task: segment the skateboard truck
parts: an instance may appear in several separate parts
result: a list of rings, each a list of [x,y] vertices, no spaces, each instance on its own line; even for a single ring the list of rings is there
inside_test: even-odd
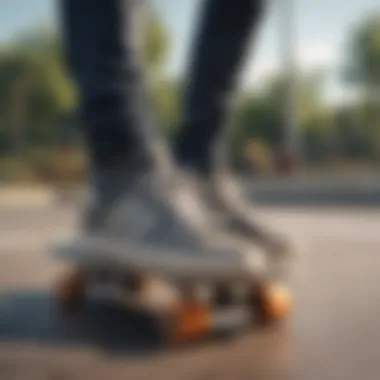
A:
[[[274,283],[266,284],[255,284],[248,289],[245,298],[238,299],[228,292],[228,285],[223,286],[219,297],[213,297],[215,293],[209,298],[200,297],[197,287],[187,284],[172,284],[153,278],[141,279],[141,286],[125,287],[125,279],[118,278],[119,282],[110,284],[117,299],[137,309],[143,309],[154,316],[158,322],[158,326],[165,342],[176,345],[188,342],[202,340],[206,337],[232,333],[245,329],[258,322],[266,325],[282,320],[291,312],[291,292],[286,286]],[[63,310],[69,312],[77,309],[84,301],[86,297],[86,290],[92,281],[96,284],[96,277],[91,279],[89,275],[78,269],[74,269],[62,278],[57,288],[57,299]],[[107,279],[112,282],[113,276],[107,276],[102,279]],[[132,282],[136,285],[136,276]],[[108,285],[103,282],[101,286]],[[214,300],[224,301],[219,303]]]
[[[277,284],[271,284],[269,285],[263,285],[254,290],[255,296],[252,298],[253,302],[227,305],[220,307],[198,302],[196,300],[184,302],[179,306],[175,312],[175,323],[173,324],[171,342],[175,344],[202,339],[208,336],[213,336],[242,330],[247,328],[253,324],[258,323],[268,325],[282,320],[290,313],[291,307],[291,293],[285,286]]]

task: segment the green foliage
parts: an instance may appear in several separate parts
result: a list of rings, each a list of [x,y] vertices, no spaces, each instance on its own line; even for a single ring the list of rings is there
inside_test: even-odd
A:
[[[143,31],[143,37],[142,35],[143,45],[143,54],[146,65],[149,70],[161,70],[168,53],[170,44],[168,32],[161,21],[155,13],[149,13],[148,22],[146,23],[146,27]]]
[[[84,180],[86,173],[86,158],[82,149],[79,150],[74,148],[50,148],[45,149],[41,149],[28,152],[27,157],[30,168],[32,169],[35,177],[40,181],[61,184],[77,183]]]
[[[335,155],[339,157],[347,157],[358,158],[367,157],[371,150],[371,134],[366,130],[364,121],[365,119],[365,113],[362,105],[360,104],[353,106],[342,106],[335,109],[334,116],[335,127],[334,134],[334,140],[333,138]]]
[[[75,135],[68,126],[74,124],[73,112],[77,104],[77,96],[74,85],[66,74],[59,37],[55,31],[44,28],[37,28],[26,33],[0,49],[0,149],[18,149],[27,145],[50,145],[59,143],[69,134]],[[143,38],[143,51],[150,81],[154,78],[159,78],[163,63],[169,48],[168,34],[159,19],[151,13]],[[170,113],[173,108],[170,103],[174,96],[174,86],[161,84],[159,89],[155,90],[155,97],[159,99],[158,109],[162,116],[162,123],[173,123]]]
[[[25,162],[25,160],[18,159],[13,157],[1,157],[0,162],[0,181],[9,182],[35,182],[37,178],[36,177],[34,171],[31,167],[29,163]]]
[[[233,140],[234,150],[237,155],[245,141],[261,139],[274,148],[278,147],[284,139],[284,130],[287,102],[287,77],[285,73],[269,80],[265,86],[264,91],[260,91],[260,94],[251,94],[243,98],[239,104],[235,119],[235,126],[233,134]],[[323,82],[320,72],[299,79],[296,85],[297,101],[298,107],[297,112],[299,124],[299,132],[316,129],[323,130],[331,128],[330,115],[321,102],[321,86]]]
[[[365,145],[370,153],[379,160],[380,158],[380,67],[380,13],[378,12],[371,15],[360,24],[353,32],[349,49],[349,54],[346,72],[346,79],[357,86],[362,89],[362,100],[359,106],[361,109],[361,122],[362,128],[369,137],[370,144]]]
[[[72,84],[68,79],[63,68],[59,39],[51,32],[37,30],[16,41],[11,45],[4,48],[0,57],[0,85],[1,89],[0,98],[0,117],[3,121],[4,127],[11,131],[17,128],[23,128],[22,135],[29,143],[45,141],[53,141],[59,137],[62,121],[73,111],[76,101],[75,92]],[[15,143],[10,140],[10,144]]]
[[[4,178],[10,178],[12,172],[31,173],[39,178],[63,181],[70,178],[78,179],[83,177],[84,160],[76,154],[62,149],[63,143],[72,139],[77,147],[78,142],[74,112],[77,102],[75,87],[66,75],[59,38],[53,30],[35,28],[8,45],[0,47],[0,153],[12,151],[18,147],[24,147],[32,169],[18,163],[5,161],[0,170]],[[305,159],[319,161],[333,156],[346,157],[368,157],[380,151],[379,126],[375,121],[379,120],[378,105],[368,94],[379,94],[380,84],[380,15],[375,15],[365,21],[354,31],[350,46],[346,73],[349,80],[365,89],[365,97],[359,102],[350,106],[329,108],[322,102],[323,73],[318,72],[299,77],[296,84],[299,130],[304,145]],[[269,79],[261,91],[242,94],[239,98],[230,129],[233,158],[235,163],[244,158],[259,171],[271,172],[276,150],[284,139],[284,128],[288,94],[287,87],[289,79],[285,72]],[[165,77],[165,60],[170,48],[170,37],[165,27],[155,13],[150,13],[143,37],[143,55],[156,118],[165,133],[169,136],[178,128],[181,108],[181,96],[183,88],[181,81]],[[39,154],[30,154],[27,148],[38,148]],[[40,146],[48,146],[51,150],[41,153]],[[60,146],[61,150],[57,152],[56,146]]]
[[[170,135],[176,126],[178,118],[178,114],[180,86],[176,81],[166,79],[164,72],[164,64],[170,48],[170,40],[168,32],[161,20],[154,11],[148,14],[148,20],[146,27],[143,31],[143,53],[147,78],[152,101],[153,110],[157,121],[164,132]]]
[[[168,80],[163,80],[157,84],[153,90],[154,110],[160,126],[166,135],[171,136],[175,131],[179,123],[181,95],[181,85],[178,81]]]
[[[352,82],[360,85],[370,91],[377,89],[379,92],[380,84],[380,12],[372,15],[361,23],[354,31],[350,40],[348,61],[346,73],[346,78]]]

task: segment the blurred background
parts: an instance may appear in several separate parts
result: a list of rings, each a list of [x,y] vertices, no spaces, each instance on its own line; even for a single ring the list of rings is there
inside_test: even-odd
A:
[[[76,111],[77,93],[64,68],[59,32],[59,20],[55,0],[0,0],[0,379],[56,380],[121,378],[126,379],[214,379],[371,380],[379,378],[380,252],[380,178],[380,0],[272,0],[261,32],[252,44],[241,76],[229,131],[230,159],[256,203],[257,216],[277,230],[301,240],[306,248],[301,257],[303,276],[294,286],[294,312],[289,321],[275,329],[250,332],[235,340],[178,350],[158,351],[151,329],[143,319],[127,314],[115,305],[92,305],[79,317],[67,320],[56,311],[52,290],[63,269],[48,249],[55,239],[75,234],[79,213],[77,192],[86,180],[86,160]],[[143,39],[145,63],[152,103],[161,129],[170,138],[177,128],[190,42],[196,27],[201,0],[152,0]]]
[[[237,94],[233,120],[230,126],[230,143],[231,157],[234,167],[256,177],[270,177],[283,175],[292,160],[298,162],[298,175],[341,177],[376,173],[380,157],[379,117],[380,55],[380,16],[374,0],[352,1],[347,3],[342,0],[324,1],[313,4],[311,0],[273,1],[260,34],[252,44],[252,48],[241,77],[241,88]],[[9,2],[2,0],[0,41],[0,180],[12,182],[81,182],[84,177],[83,152],[75,113],[77,102],[75,89],[66,74],[63,64],[57,14],[53,0],[28,1],[16,0]],[[189,44],[196,21],[199,0],[154,0],[148,17],[146,31],[143,36],[146,64],[152,98],[160,127],[169,137],[176,130],[184,80]]]

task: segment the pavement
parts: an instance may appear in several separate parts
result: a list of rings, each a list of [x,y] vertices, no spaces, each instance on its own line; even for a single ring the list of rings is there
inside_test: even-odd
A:
[[[295,286],[295,307],[289,321],[281,326],[266,330],[253,330],[230,341],[205,343],[180,349],[160,349],[150,322],[111,304],[91,304],[79,317],[66,319],[56,310],[52,293],[53,284],[64,269],[49,253],[49,244],[57,238],[74,232],[78,208],[74,205],[52,203],[9,205],[0,206],[0,379],[24,380],[119,379],[190,379],[194,380],[223,379],[264,379],[319,380],[324,379],[371,380],[380,378],[380,366],[378,344],[380,340],[380,275],[380,236],[378,232],[380,212],[377,208],[289,207],[262,207],[258,209],[258,215],[284,233],[301,237],[308,246],[303,258],[305,272]]]

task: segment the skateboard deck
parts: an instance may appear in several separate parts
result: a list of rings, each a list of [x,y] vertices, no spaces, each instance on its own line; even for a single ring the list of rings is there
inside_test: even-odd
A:
[[[159,247],[133,241],[101,238],[81,238],[58,244],[55,248],[56,257],[63,261],[86,266],[104,266],[122,268],[128,271],[156,273],[167,278],[179,280],[238,281],[252,281],[253,277],[259,278],[269,273],[272,269],[269,263],[264,261],[260,252],[245,255],[216,253],[205,253],[194,250],[177,250],[171,247]]]

